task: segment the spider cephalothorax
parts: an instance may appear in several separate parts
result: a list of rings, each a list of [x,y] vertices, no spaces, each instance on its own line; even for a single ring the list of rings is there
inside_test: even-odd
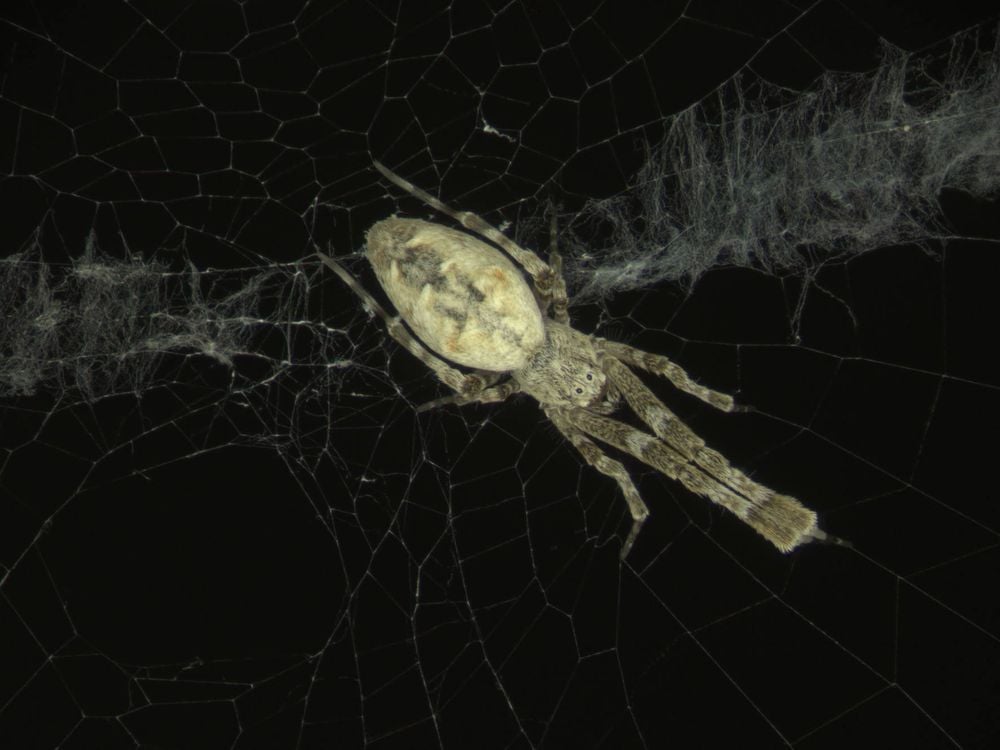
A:
[[[734,513],[786,553],[806,541],[829,538],[816,526],[816,514],[791,497],[776,493],[746,476],[710,447],[663,405],[628,366],[638,367],[669,379],[674,386],[724,411],[733,410],[733,398],[694,383],[684,370],[667,358],[579,332],[570,326],[554,223],[548,264],[470,212],[457,212],[376,162],[375,166],[388,180],[492,243],[495,247],[465,232],[427,221],[393,217],[375,223],[366,234],[366,254],[380,283],[399,314],[392,317],[341,265],[322,253],[318,254],[386,324],[390,335],[427,365],[455,394],[420,407],[424,410],[448,403],[498,402],[519,391],[535,397],[550,420],[594,468],[618,481],[634,522],[620,554],[627,556],[649,511],[622,464],[606,455],[593,438],[634,457]],[[652,431],[648,433],[610,417],[621,398]],[[530,287],[515,261],[533,281]],[[450,362],[474,370],[465,374]]]

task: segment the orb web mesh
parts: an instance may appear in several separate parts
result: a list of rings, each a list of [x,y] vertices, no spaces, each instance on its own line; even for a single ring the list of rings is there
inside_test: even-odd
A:
[[[748,747],[994,747],[1000,731],[1000,619],[995,600],[999,520],[988,476],[1000,393],[990,351],[997,317],[997,19],[941,6],[929,11],[823,0],[812,4],[699,2],[652,4],[525,3],[77,4],[38,2],[4,12],[0,97],[0,189],[4,257],[0,266],[0,744],[5,747],[715,747],[737,739]],[[631,520],[614,482],[588,468],[529,401],[415,412],[445,391],[315,258],[316,247],[339,257],[375,292],[375,280],[356,255],[370,224],[393,213],[445,220],[377,176],[375,158],[457,209],[475,211],[531,248],[546,248],[549,211],[556,211],[576,327],[672,357],[702,383],[734,394],[747,411],[722,415],[648,377],[647,382],[700,436],[760,482],[800,498],[854,549],[812,545],[784,557],[738,521],[637,462],[626,462],[652,513],[626,563],[617,558]]]

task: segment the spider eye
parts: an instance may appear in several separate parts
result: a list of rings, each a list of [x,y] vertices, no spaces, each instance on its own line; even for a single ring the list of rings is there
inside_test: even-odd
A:
[[[576,388],[576,392],[577,394],[581,394],[583,393],[583,389],[579,387]]]
[[[593,379],[593,374],[588,372],[586,376],[586,378],[588,381],[592,381]]]

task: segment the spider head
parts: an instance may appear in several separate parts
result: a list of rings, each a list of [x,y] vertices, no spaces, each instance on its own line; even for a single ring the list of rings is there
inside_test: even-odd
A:
[[[607,393],[607,380],[591,338],[567,326],[547,320],[545,344],[532,358],[527,367],[517,372],[516,376],[523,391],[533,396],[542,404],[558,406],[591,407],[603,401]]]
[[[607,382],[605,373],[600,369],[595,361],[591,367],[589,363],[581,363],[584,367],[567,380],[566,384],[570,392],[565,394],[567,400],[577,407],[588,407],[597,405],[604,400],[607,389]]]

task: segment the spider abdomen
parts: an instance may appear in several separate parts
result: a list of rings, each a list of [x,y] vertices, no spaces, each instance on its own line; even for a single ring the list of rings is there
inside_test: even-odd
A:
[[[391,218],[376,223],[368,230],[366,254],[382,287],[404,321],[423,342],[441,356],[467,367],[500,372],[521,369],[545,341],[545,330],[541,312],[532,291],[522,274],[502,252],[466,233],[417,219]]]

